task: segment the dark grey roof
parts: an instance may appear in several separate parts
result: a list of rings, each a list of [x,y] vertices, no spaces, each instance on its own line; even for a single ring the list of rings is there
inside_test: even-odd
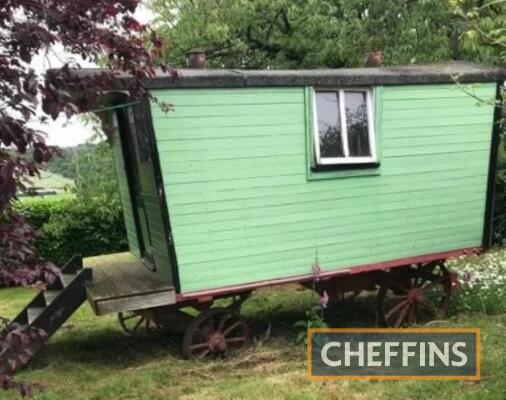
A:
[[[385,85],[442,83],[453,82],[455,78],[462,82],[485,82],[498,81],[506,79],[506,70],[499,68],[464,62],[446,62],[437,64],[423,65],[415,65],[369,68],[329,69],[303,70],[255,70],[205,69],[201,70],[183,69],[178,70],[178,78],[174,82],[166,75],[160,74],[146,82],[147,88],[162,88],[179,87],[183,88],[210,87],[244,87],[267,86],[306,86],[325,87],[340,86]],[[77,75],[85,75],[97,73],[99,69],[83,69],[76,72]],[[129,79],[126,75],[122,84],[127,84]]]

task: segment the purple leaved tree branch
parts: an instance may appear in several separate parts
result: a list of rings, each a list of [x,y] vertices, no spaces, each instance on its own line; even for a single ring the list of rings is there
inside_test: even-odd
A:
[[[0,286],[15,285],[36,285],[41,286],[50,281],[56,270],[55,266],[41,259],[33,244],[37,234],[25,219],[13,212],[12,203],[18,192],[24,190],[29,180],[37,177],[43,165],[58,154],[58,148],[47,145],[45,132],[30,127],[30,122],[37,120],[42,123],[49,118],[55,120],[62,112],[69,116],[75,113],[92,109],[99,101],[103,90],[119,81],[119,73],[128,74],[131,78],[130,92],[133,96],[150,97],[143,85],[145,79],[154,76],[157,67],[170,74],[176,74],[159,61],[164,47],[158,35],[147,25],[139,23],[134,17],[134,13],[139,4],[139,0],[82,0],[78,1],[56,0],[5,0],[0,3]],[[78,56],[88,62],[99,63],[105,67],[103,72],[90,77],[81,77],[73,72],[80,67],[73,61],[66,62],[48,78],[29,67],[34,56],[47,53],[57,44],[63,47],[66,53]],[[23,362],[23,348],[29,349],[29,341],[44,333],[3,329],[0,341],[19,348],[20,359],[9,362]],[[25,395],[30,392],[24,383],[17,383],[10,377],[0,374],[0,388],[18,387]],[[73,99],[71,92],[82,94],[78,100]],[[65,82],[65,90],[61,90],[60,82]]]

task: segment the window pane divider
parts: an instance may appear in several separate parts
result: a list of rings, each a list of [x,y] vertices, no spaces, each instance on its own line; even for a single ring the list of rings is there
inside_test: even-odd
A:
[[[339,90],[339,109],[341,129],[340,130],[344,153],[344,157],[347,158],[349,157],[349,150],[347,130],[346,117],[346,110],[344,101],[345,99],[344,90]]]
[[[367,116],[368,126],[368,131],[369,145],[372,159],[375,160],[377,159],[377,151],[376,144],[377,146],[375,135],[374,112],[373,107],[374,103],[373,98],[373,90],[367,90],[366,93]]]
[[[316,102],[316,92],[313,87],[312,94],[313,116],[314,120],[313,123],[313,127],[314,143],[316,144],[314,147],[316,154],[317,163],[321,161],[320,152],[320,145],[318,125],[318,118]]]

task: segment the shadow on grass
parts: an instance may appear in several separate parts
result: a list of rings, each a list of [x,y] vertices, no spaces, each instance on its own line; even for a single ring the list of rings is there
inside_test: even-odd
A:
[[[51,365],[52,369],[68,368],[68,363],[91,364],[117,370],[169,359],[182,360],[181,349],[182,336],[162,330],[128,336],[122,332],[118,324],[116,328],[113,321],[96,318],[90,314],[64,327],[60,333],[54,337],[33,361],[31,369],[40,369]],[[272,339],[281,344],[293,344],[301,328],[294,328],[294,323],[306,319],[306,311],[319,302],[319,297],[310,291],[295,285],[287,287],[276,287],[260,290],[243,304],[242,314],[250,326],[253,337],[259,340]],[[347,300],[337,303],[330,311],[331,326],[342,327],[375,326],[374,296],[359,296],[352,301]]]

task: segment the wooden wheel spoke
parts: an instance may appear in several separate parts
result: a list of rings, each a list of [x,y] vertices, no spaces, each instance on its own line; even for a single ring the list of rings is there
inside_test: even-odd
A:
[[[122,317],[123,321],[126,321],[140,316],[137,314],[131,314],[125,317]]]
[[[214,316],[211,316],[209,319],[209,320],[208,324],[210,328],[210,332],[215,332],[215,325]]]
[[[404,318],[411,307],[409,303],[406,303],[405,307],[400,311],[395,323],[394,327],[399,327],[404,319]]]
[[[160,324],[154,318],[151,314],[147,314],[139,312],[131,312],[124,314],[120,312],[118,314],[118,318],[119,322],[123,329],[126,333],[131,334],[135,332],[141,328],[146,330],[151,331],[155,329],[160,329]]]
[[[402,291],[407,294],[409,290],[409,289],[399,283],[395,281],[393,281],[391,285],[398,289]]]
[[[132,331],[136,331],[144,321],[146,319],[143,315],[135,325],[132,330]]]
[[[236,328],[241,325],[241,321],[236,321],[236,322],[223,331],[223,335],[226,336]]]
[[[388,320],[395,314],[401,310],[408,302],[407,300],[403,300],[390,309],[390,311],[386,314],[385,318]]]
[[[209,345],[206,341],[205,343],[198,343],[190,346],[191,349],[194,350],[206,349],[210,346]]]
[[[201,334],[199,335],[203,338],[207,338],[208,335],[203,331],[202,332],[202,328],[201,330],[200,328],[195,331],[196,334]]]
[[[183,353],[187,358],[200,359],[211,355],[226,354],[229,347],[239,348],[245,346],[249,343],[249,334],[247,326],[237,314],[233,310],[213,308],[202,312],[199,316],[195,318],[187,328],[183,341]]]
[[[230,317],[230,315],[226,314],[221,318],[221,319],[218,326],[217,331],[218,332],[222,332],[226,322]]]
[[[390,292],[389,295],[389,299],[392,300],[398,299],[398,300],[402,299],[406,299],[407,298],[407,294],[396,294],[392,292]]]
[[[229,343],[242,343],[248,340],[248,337],[246,336],[242,336],[238,337],[226,338],[226,342]]]
[[[208,348],[202,351],[202,352],[195,355],[195,358],[200,359],[204,358],[205,356],[209,354],[211,350]]]
[[[377,304],[378,321],[385,326],[397,327],[404,324],[413,323],[418,323],[434,316],[434,311],[444,308],[451,295],[450,274],[442,263],[430,263],[423,265],[418,265],[415,270],[407,266],[396,275],[391,275],[391,280],[383,282],[378,291]],[[393,292],[397,297],[391,296]],[[400,294],[405,294],[404,299]]]
[[[412,324],[416,322],[416,304],[414,304],[409,307],[408,316],[408,321],[411,325]]]

